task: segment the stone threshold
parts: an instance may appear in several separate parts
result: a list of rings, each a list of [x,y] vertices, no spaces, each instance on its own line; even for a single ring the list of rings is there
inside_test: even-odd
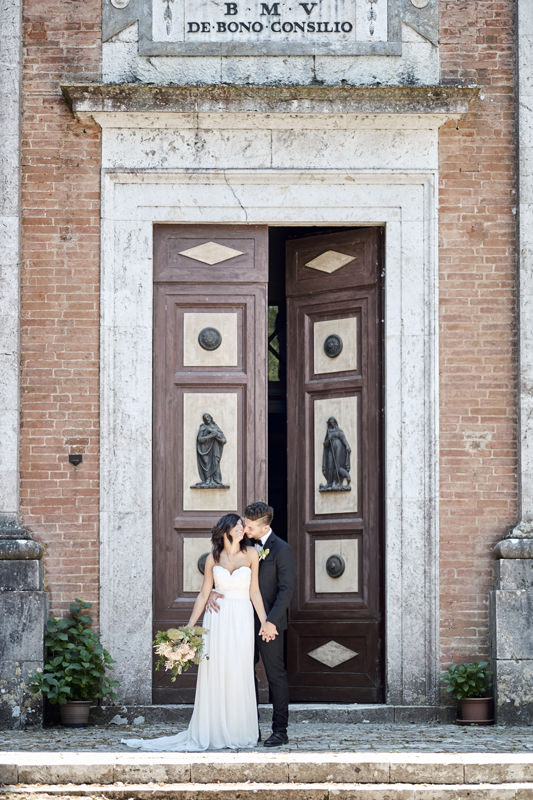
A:
[[[366,704],[291,704],[289,710],[289,723],[317,722],[333,724],[370,723],[378,724],[403,723],[420,723],[436,722],[447,724],[455,721],[457,711],[455,706],[413,706]],[[96,725],[116,724],[121,725],[165,723],[172,724],[178,723],[187,724],[191,717],[193,706],[182,704],[169,704],[167,705],[143,705],[93,706],[90,712],[90,722]],[[260,723],[271,722],[272,706],[260,703],[259,710]]]
[[[347,784],[392,785],[452,785],[470,789],[478,785],[526,784],[533,785],[533,754],[480,754],[336,753],[144,753],[140,752],[122,753],[67,752],[51,753],[4,753],[0,754],[0,780],[4,787],[36,786],[44,792],[43,784],[57,787],[91,785],[135,785],[156,790],[158,784],[172,785],[247,784],[249,789],[261,784],[279,788],[283,785]]]
[[[7,787],[4,797],[12,796],[20,800],[53,800],[58,797],[67,800],[78,797],[84,800],[246,800],[333,800],[428,800],[499,800],[532,800],[533,783],[503,784],[482,784],[477,786],[418,784],[336,784],[329,782],[322,784],[259,784],[246,782],[242,784],[157,784],[110,786],[87,785],[83,786],[29,786]]]
[[[479,87],[458,85],[406,86],[317,86],[203,85],[114,84],[84,82],[62,82],[61,89],[64,99],[75,115],[99,112],[249,113],[332,114],[428,114],[459,115],[467,113],[469,105],[479,94]]]

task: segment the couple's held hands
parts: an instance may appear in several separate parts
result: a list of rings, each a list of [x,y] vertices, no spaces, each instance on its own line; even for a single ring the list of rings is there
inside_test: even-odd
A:
[[[261,626],[259,633],[264,642],[269,642],[274,640],[278,633],[276,626],[272,623],[266,620]]]

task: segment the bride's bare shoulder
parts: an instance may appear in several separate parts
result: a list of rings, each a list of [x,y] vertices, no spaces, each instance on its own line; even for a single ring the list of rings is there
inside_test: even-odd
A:
[[[247,546],[246,551],[249,558],[251,562],[258,560],[258,553],[255,547],[253,546]]]

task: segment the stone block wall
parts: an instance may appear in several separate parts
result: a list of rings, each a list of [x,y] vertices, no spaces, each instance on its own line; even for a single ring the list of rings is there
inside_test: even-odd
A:
[[[0,618],[2,622],[2,634],[0,638],[0,729],[11,729],[40,724],[42,719],[42,698],[32,693],[29,686],[31,678],[35,671],[43,668],[44,638],[44,629],[47,607],[46,593],[42,591],[42,561],[43,549],[40,544],[32,540],[28,533],[0,515]]]
[[[86,80],[100,79],[100,1],[90,0],[81,4],[62,0],[31,0],[24,5],[23,145],[22,205],[23,227],[21,292],[22,296],[21,454],[21,514],[25,524],[45,546],[45,579],[53,612],[65,611],[72,599],[78,596],[98,604],[98,510],[99,404],[98,400],[100,155],[99,128],[83,127],[72,117],[61,96],[59,84],[64,77],[75,75]],[[67,460],[70,452],[83,453],[83,463],[75,469]]]
[[[441,649],[443,666],[459,661],[488,657],[488,595],[493,583],[493,546],[517,518],[517,329],[515,283],[516,192],[515,151],[516,123],[514,89],[515,48],[514,3],[508,0],[478,3],[440,1],[441,81],[474,83],[483,87],[467,118],[446,124],[440,131],[440,212],[439,216],[440,322],[440,511]]]
[[[496,546],[495,578],[494,589],[490,594],[490,624],[492,664],[495,688],[494,695],[496,721],[503,724],[531,724],[533,720],[533,629],[531,622],[533,611],[533,523],[523,521],[511,531]]]

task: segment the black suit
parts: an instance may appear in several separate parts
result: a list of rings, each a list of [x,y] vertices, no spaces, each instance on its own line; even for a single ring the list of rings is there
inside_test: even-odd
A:
[[[256,634],[255,663],[261,657],[264,665],[269,685],[270,699],[273,705],[272,731],[286,734],[288,722],[288,705],[289,701],[288,682],[284,656],[284,638],[283,633],[287,627],[287,614],[295,583],[295,565],[292,551],[286,542],[271,533],[263,547],[270,552],[259,564],[259,586],[267,615],[267,620],[276,626],[279,635],[273,640],[265,643],[258,635],[260,624],[256,615]],[[256,696],[258,690],[256,677]]]

